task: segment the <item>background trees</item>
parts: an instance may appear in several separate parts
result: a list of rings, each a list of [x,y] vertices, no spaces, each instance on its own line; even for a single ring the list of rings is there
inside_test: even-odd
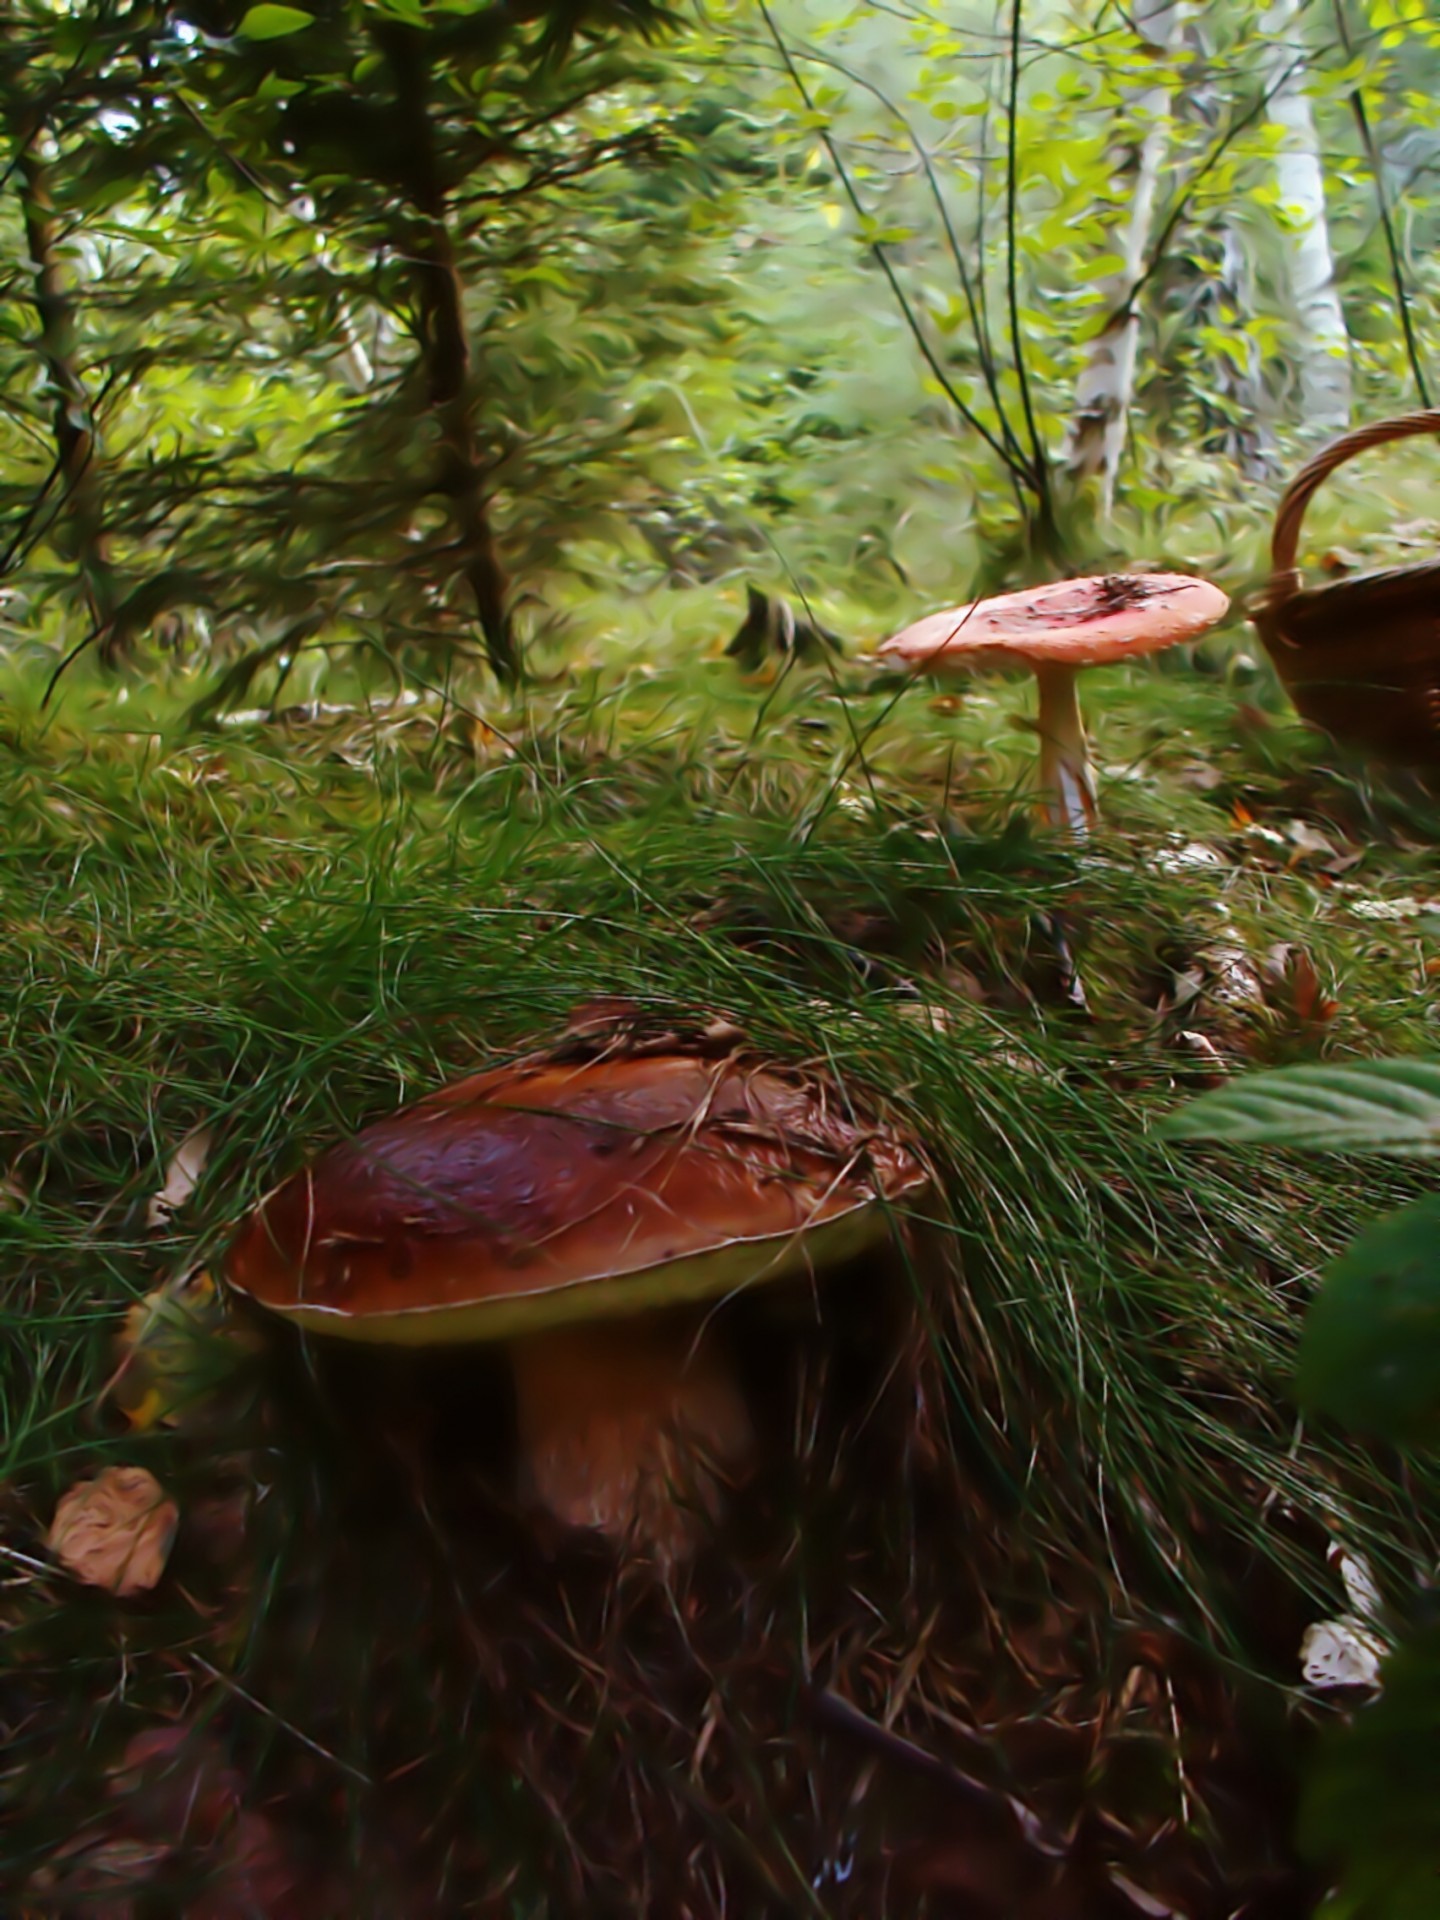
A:
[[[230,688],[307,650],[419,647],[516,675],[524,639],[574,615],[584,593],[768,573],[774,586],[859,601],[963,589],[973,577],[1100,559],[1133,514],[1233,501],[1232,543],[1264,519],[1245,487],[1267,463],[1356,410],[1398,409],[1422,396],[1435,311],[1436,141],[1427,102],[1440,69],[1437,27],[1387,0],[1163,5],[1135,12],[1054,3],[907,13],[809,0],[681,17],[648,0],[558,6],[325,0],[308,7],[108,0],[70,10],[28,0],[0,35],[6,156],[0,505],[11,636],[120,658],[143,640],[188,639],[228,663]],[[1085,533],[1093,501],[1120,529]]]

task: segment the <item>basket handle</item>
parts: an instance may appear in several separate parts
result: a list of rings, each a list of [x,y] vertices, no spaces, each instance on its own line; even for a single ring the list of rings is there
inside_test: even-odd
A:
[[[1286,489],[1278,505],[1272,543],[1272,577],[1270,589],[1272,599],[1278,587],[1295,590],[1301,583],[1294,569],[1301,524],[1310,499],[1330,473],[1354,455],[1388,442],[1440,431],[1440,408],[1375,422],[1342,435],[1320,450],[1299,472]]]

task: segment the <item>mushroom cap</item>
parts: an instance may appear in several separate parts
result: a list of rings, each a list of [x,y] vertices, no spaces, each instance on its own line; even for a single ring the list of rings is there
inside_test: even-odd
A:
[[[1197,636],[1220,620],[1229,605],[1228,596],[1207,581],[1179,574],[1106,575],[1068,580],[1008,594],[931,614],[884,641],[878,650],[918,666],[970,666],[986,659],[1007,663],[1093,665],[1149,653]]]
[[[922,1163],[891,1131],[859,1123],[837,1107],[833,1086],[731,1056],[719,1060],[674,1053],[511,1065],[469,1077],[339,1143],[267,1196],[242,1225],[225,1258],[229,1285],[312,1330],[356,1339],[416,1344],[489,1339],[709,1297],[844,1259],[886,1233],[886,1203],[926,1184]]]

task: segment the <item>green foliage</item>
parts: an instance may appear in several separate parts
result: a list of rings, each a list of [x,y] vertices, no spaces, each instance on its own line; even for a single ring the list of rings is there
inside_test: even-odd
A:
[[[1374,1152],[1428,1158],[1440,1154],[1440,1062],[1422,1057],[1299,1066],[1244,1076],[1207,1094],[1161,1123],[1161,1137],[1358,1152]]]
[[[1440,1436],[1440,1196],[1429,1196],[1374,1223],[1326,1268],[1323,1285],[1307,1316],[1299,1361],[1298,1391],[1302,1404],[1349,1426],[1406,1444],[1429,1444]],[[1425,1161],[1440,1155],[1440,1062],[1417,1057],[1297,1067],[1239,1077],[1167,1117],[1157,1130],[1163,1138],[1382,1154]]]
[[[1394,1653],[1386,1663],[1384,1694],[1357,1716],[1352,1725],[1329,1735],[1309,1780],[1302,1804],[1298,1836],[1306,1854],[1319,1863],[1342,1863],[1342,1885],[1320,1906],[1320,1920],[1430,1920],[1436,1909],[1437,1876],[1440,1872],[1440,1681],[1440,1627],[1431,1624]]]
[[[1347,1728],[1331,1735],[1308,1781],[1299,1828],[1300,1845],[1318,1862],[1340,1865],[1341,1883],[1320,1909],[1325,1920],[1419,1920],[1433,1912],[1440,1875],[1440,1634],[1432,1624],[1385,1662],[1383,1695]],[[1440,1194],[1431,1194],[1370,1224],[1325,1269],[1322,1285],[1307,1314],[1299,1354],[1297,1389],[1300,1404],[1351,1429],[1409,1447],[1432,1448],[1440,1438]],[[1161,1126],[1168,1137],[1376,1152],[1429,1161],[1440,1151],[1440,1064],[1424,1060],[1378,1060],[1341,1067],[1304,1067],[1248,1077],[1205,1096]]]
[[[1303,1406],[1336,1419],[1357,1431],[1377,1434],[1403,1445],[1433,1445],[1440,1436],[1440,1195],[1432,1195],[1384,1217],[1361,1234],[1326,1271],[1323,1285],[1307,1316],[1299,1355],[1298,1394]]]
[[[251,7],[242,17],[236,29],[238,36],[256,41],[272,40],[296,33],[312,25],[315,19],[314,15],[299,9],[281,5],[265,4]]]
[[[52,264],[74,317],[76,363],[98,391],[108,538],[132,595],[119,624],[146,630],[171,607],[198,610],[244,643],[353,640],[372,622],[388,644],[457,645],[479,616],[492,657],[502,665],[480,574],[521,561],[533,592],[566,549],[611,529],[665,477],[668,410],[642,407],[634,386],[715,333],[687,231],[687,196],[706,192],[709,162],[688,132],[682,95],[656,100],[664,74],[643,47],[667,22],[662,8],[636,5],[555,8],[524,19],[473,6],[404,14],[355,4],[300,10],[212,5],[127,15],[128,32],[54,45],[46,9],[7,42],[11,92],[35,98],[50,194],[69,235]],[[43,538],[57,507],[23,522],[44,468],[33,452],[6,479],[37,612],[67,571],[46,569]]]
[[[1211,11],[1171,45],[1045,0],[1019,15],[1019,66],[989,16],[918,14],[902,35],[890,13],[793,0],[764,17],[723,7],[686,26],[651,0],[525,8],[327,4],[304,8],[143,0],[64,13],[24,0],[0,33],[0,93],[13,152],[38,156],[57,225],[53,268],[71,341],[71,410],[93,414],[90,528],[114,581],[109,610],[77,598],[85,530],[54,464],[57,388],[37,349],[34,273],[12,272],[0,300],[0,540],[20,631],[58,652],[107,632],[115,655],[146,636],[235,656],[371,644],[466,657],[478,636],[494,657],[512,643],[485,630],[486,567],[514,576],[504,615],[543,635],[577,585],[627,590],[762,574],[767,590],[856,596],[881,621],[1022,571],[1040,519],[1075,565],[1164,555],[1242,578],[1256,566],[1264,522],[1245,484],[1283,463],[1296,430],[1295,341],[1253,0]],[[1434,143],[1426,108],[1440,57],[1423,21],[1349,6],[1349,45],[1296,43],[1329,167],[1328,204],[1363,405],[1403,405],[1412,379],[1398,299],[1422,338],[1435,303]],[[1120,301],[1140,323],[1134,420],[1116,530],[1096,530],[1053,473],[1074,422],[1076,378]],[[1166,102],[1167,158],[1134,287],[1123,285],[1136,143]],[[27,261],[15,169],[0,212],[9,258]],[[1356,77],[1388,196],[1386,229],[1356,115]],[[1365,531],[1383,504],[1363,482],[1335,495]],[[453,268],[459,310],[438,333],[437,288]]]

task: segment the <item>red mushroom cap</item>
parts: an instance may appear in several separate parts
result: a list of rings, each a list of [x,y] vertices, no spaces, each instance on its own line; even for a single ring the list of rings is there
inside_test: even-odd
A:
[[[923,1166],[892,1132],[858,1124],[834,1105],[834,1088],[732,1056],[719,1060],[664,1054],[510,1066],[475,1075],[367,1128],[273,1191],[241,1227],[224,1265],[229,1285],[318,1332],[412,1344],[492,1338],[702,1298],[846,1257],[885,1232],[885,1203],[926,1183]]]
[[[1083,665],[1104,664],[1194,638],[1220,620],[1229,605],[1228,596],[1207,581],[1178,574],[1106,575],[1061,581],[930,614],[882,643],[879,653],[896,655],[913,665],[974,665],[976,656],[1003,662]]]

